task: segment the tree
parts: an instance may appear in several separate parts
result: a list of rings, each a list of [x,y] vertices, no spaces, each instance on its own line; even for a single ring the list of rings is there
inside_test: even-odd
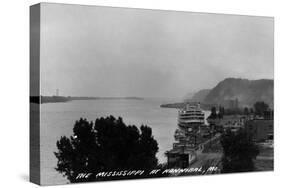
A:
[[[268,110],[269,107],[267,103],[266,105],[266,103],[262,101],[259,101],[254,104],[255,114],[261,116],[263,115],[266,110]]]
[[[224,115],[224,107],[219,106],[219,111],[217,115],[219,119],[222,119]]]
[[[216,119],[217,117],[216,107],[212,107],[211,109],[211,113],[208,118],[211,119]]]
[[[73,135],[68,138],[64,136],[57,141],[57,146],[58,152],[55,152],[55,155],[58,160],[56,170],[66,176],[70,182],[93,181],[95,180],[95,176],[89,179],[75,179],[79,173],[97,173],[102,171],[125,170],[129,170],[142,169],[142,170],[155,168],[158,164],[158,161],[155,154],[158,152],[158,144],[152,135],[152,130],[149,126],[142,125],[139,130],[136,126],[132,125],[127,126],[120,117],[117,119],[111,115],[109,117],[96,119],[94,126],[93,123],[81,118],[79,121],[76,121],[73,129]]]
[[[249,115],[249,110],[246,106],[244,109],[244,115]]]
[[[228,130],[222,135],[221,140],[221,144],[223,148],[223,152],[222,165],[223,166],[222,171],[223,173],[242,172],[254,171],[254,165],[253,161],[259,153],[258,147],[254,144],[250,135],[244,131],[239,129],[238,133],[234,133],[229,130]]]
[[[253,108],[250,108],[250,114],[253,115],[254,113],[254,112]]]

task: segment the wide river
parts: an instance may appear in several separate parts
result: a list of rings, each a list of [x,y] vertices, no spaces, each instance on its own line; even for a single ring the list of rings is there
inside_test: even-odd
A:
[[[94,122],[96,118],[112,115],[116,117],[121,116],[126,124],[133,124],[139,127],[143,124],[149,125],[152,129],[154,137],[157,141],[159,146],[159,151],[157,155],[160,163],[167,162],[164,154],[167,150],[171,149],[174,139],[173,135],[175,130],[177,127],[177,110],[170,108],[161,108],[160,105],[166,103],[176,102],[176,100],[166,99],[146,99],[142,100],[80,100],[63,103],[47,103],[41,105],[41,160],[41,178],[42,184],[48,185],[49,184],[63,184],[67,182],[67,179],[65,178],[55,170],[57,160],[53,152],[57,151],[56,145],[56,141],[60,139],[61,136],[71,136],[75,121],[83,117]]]

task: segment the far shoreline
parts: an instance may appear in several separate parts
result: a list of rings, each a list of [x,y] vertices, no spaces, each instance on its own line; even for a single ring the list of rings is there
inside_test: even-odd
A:
[[[63,103],[76,100],[144,100],[144,98],[138,97],[93,97],[75,96],[39,96],[30,96],[30,103],[44,104],[45,103]]]

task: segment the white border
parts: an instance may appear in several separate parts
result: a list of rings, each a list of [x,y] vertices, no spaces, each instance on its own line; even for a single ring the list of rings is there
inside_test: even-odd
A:
[[[28,182],[29,156],[29,133],[28,129],[29,125],[29,105],[28,101],[29,95],[29,6],[40,2],[36,0],[7,0],[1,3],[0,9],[0,22],[1,30],[0,39],[1,53],[0,57],[1,67],[0,77],[1,99],[0,107],[1,113],[1,133],[0,138],[1,150],[0,159],[1,163],[0,178],[0,187],[34,187],[36,186]],[[167,178],[144,180],[138,180],[83,184],[84,187],[89,187],[91,186],[107,188],[114,186],[126,188],[137,187],[217,187],[231,188],[244,187],[277,187],[281,177],[280,168],[280,133],[281,129],[279,125],[281,121],[280,106],[280,63],[280,59],[281,15],[280,6],[277,0],[170,0],[66,0],[46,0],[43,2],[69,3],[74,4],[97,5],[153,9],[175,10],[201,12],[267,16],[275,16],[275,114],[275,172],[238,174],[226,175],[188,177],[178,178]],[[73,184],[69,187],[80,187],[82,184]]]

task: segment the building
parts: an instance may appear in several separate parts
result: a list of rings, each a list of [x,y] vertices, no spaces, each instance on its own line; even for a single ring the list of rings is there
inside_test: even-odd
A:
[[[167,160],[167,164],[168,168],[185,168],[187,167],[195,161],[197,156],[195,151],[194,148],[189,148],[183,145],[178,144],[174,144],[173,149],[169,151],[166,152]]]
[[[265,111],[263,117],[265,118],[263,119],[272,120],[274,119],[274,114],[273,110],[269,110]]]
[[[243,128],[246,120],[245,116],[241,115],[224,115],[223,118],[218,118],[214,119],[208,118],[208,122],[215,132],[222,132],[227,129],[229,129],[234,132],[240,130],[238,129]]]
[[[247,120],[245,123],[245,131],[252,135],[253,140],[257,142],[262,142],[268,140],[273,140],[273,119],[254,119],[250,120]]]

